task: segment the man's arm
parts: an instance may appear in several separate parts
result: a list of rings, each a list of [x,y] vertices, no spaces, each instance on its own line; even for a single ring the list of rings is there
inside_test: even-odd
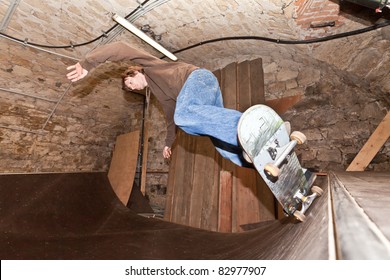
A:
[[[128,59],[142,66],[154,65],[166,62],[143,51],[136,49],[132,47],[127,43],[123,42],[116,42],[101,46],[90,52],[78,63],[74,65],[69,66],[66,70],[73,70],[67,74],[67,78],[73,82],[77,81],[85,77],[91,69],[95,68],[98,65],[107,61],[118,61]]]
[[[80,65],[85,69],[89,71],[90,70],[98,65],[107,61],[119,61],[123,60],[128,59],[142,66],[148,66],[166,62],[146,52],[136,49],[132,47],[127,43],[120,41],[101,46],[92,51],[86,55],[84,59],[80,61]]]

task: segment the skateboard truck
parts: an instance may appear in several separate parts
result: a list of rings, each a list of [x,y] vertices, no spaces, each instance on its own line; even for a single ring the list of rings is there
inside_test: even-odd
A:
[[[297,144],[303,144],[306,140],[306,139],[305,135],[300,132],[296,131],[294,131],[291,135],[291,140],[285,147],[282,151],[280,155],[277,157],[277,151],[278,151],[277,147],[279,147],[279,144],[276,139],[274,142],[276,144],[276,148],[274,147],[269,147],[267,151],[272,159],[272,160],[276,160],[272,163],[269,163],[264,166],[264,170],[267,176],[271,176],[275,178],[279,176],[280,170],[279,168],[286,159],[288,160],[289,155]]]
[[[279,176],[280,170],[279,168],[286,159],[288,160],[288,157],[291,152],[294,148],[296,146],[297,142],[296,140],[291,140],[282,151],[278,157],[277,156],[277,149],[269,147],[268,151],[272,159],[276,161],[275,162],[266,164],[264,168],[265,173],[269,176],[275,177],[275,178]]]
[[[297,210],[295,209],[297,208],[292,205],[290,205],[289,209],[296,219],[303,222],[306,218],[305,213],[315,199],[323,194],[323,190],[320,187],[316,186],[312,186],[311,190],[312,194],[307,196],[305,196],[303,192],[299,189],[294,196],[294,199],[301,202],[301,210]]]

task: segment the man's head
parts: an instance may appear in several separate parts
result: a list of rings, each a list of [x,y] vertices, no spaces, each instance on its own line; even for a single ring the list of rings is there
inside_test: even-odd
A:
[[[131,91],[144,89],[147,85],[147,81],[146,81],[143,68],[139,66],[130,66],[122,75],[122,82],[124,89],[130,90]]]

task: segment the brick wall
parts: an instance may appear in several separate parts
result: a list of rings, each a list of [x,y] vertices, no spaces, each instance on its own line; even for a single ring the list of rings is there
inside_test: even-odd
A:
[[[340,7],[337,1],[323,0],[295,0],[296,9],[295,18],[296,23],[302,30],[302,32],[306,38],[315,37],[319,37],[328,34],[334,33],[337,29],[343,22],[343,17],[339,16]]]

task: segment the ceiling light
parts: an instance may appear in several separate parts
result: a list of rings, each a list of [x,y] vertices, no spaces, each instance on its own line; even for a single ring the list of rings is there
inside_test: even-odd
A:
[[[164,54],[167,57],[176,62],[177,58],[177,57],[167,50],[162,46],[158,43],[152,39],[143,32],[136,27],[127,20],[124,18],[116,14],[114,14],[112,18],[118,23],[135,35],[139,37],[141,39],[149,44],[157,50]]]

